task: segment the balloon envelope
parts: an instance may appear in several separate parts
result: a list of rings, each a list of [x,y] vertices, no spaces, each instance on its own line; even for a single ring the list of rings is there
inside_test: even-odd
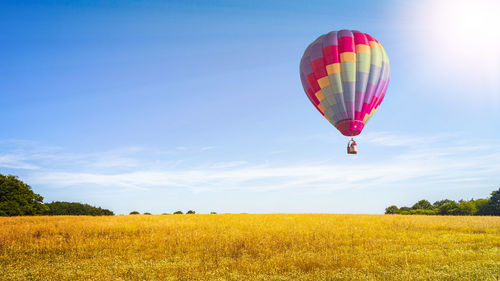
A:
[[[322,115],[345,136],[355,136],[361,133],[365,125],[378,108],[384,97],[388,86],[390,74],[390,64],[385,50],[379,42],[368,34],[349,30],[331,31],[319,37],[307,47],[302,57],[300,65],[300,75],[303,87],[309,99]]]

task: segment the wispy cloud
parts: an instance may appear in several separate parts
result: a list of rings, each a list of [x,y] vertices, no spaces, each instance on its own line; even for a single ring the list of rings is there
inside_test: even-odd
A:
[[[5,168],[14,169],[18,169],[35,170],[40,168],[36,165],[31,164],[24,161],[26,160],[22,155],[16,154],[3,154],[5,155],[0,155],[0,167]]]
[[[404,135],[396,134],[388,132],[378,132],[374,133],[368,133],[362,136],[363,141],[369,143],[385,146],[396,146],[409,147],[426,146],[445,140],[455,138],[461,134],[444,134],[429,136],[408,135]]]
[[[59,153],[59,159],[50,153],[47,157],[52,161],[48,167],[37,164],[44,158],[33,152],[32,165],[25,154],[22,164],[11,166],[19,169],[40,168],[27,174],[27,179],[30,183],[58,188],[89,185],[130,189],[184,188],[194,191],[225,190],[246,190],[259,191],[284,189],[331,190],[351,188],[363,188],[392,185],[411,186],[417,184],[453,184],[454,186],[473,183],[477,186],[491,179],[500,180],[500,147],[493,144],[477,145],[474,141],[464,142],[461,137],[441,136],[428,137],[422,136],[400,136],[387,133],[366,135],[363,141],[370,144],[397,146],[407,150],[381,158],[360,158],[356,161],[345,160],[327,160],[319,162],[276,163],[268,162],[264,164],[241,161],[213,162],[208,159],[203,163],[179,167],[171,162],[144,158],[149,152],[143,148],[126,149],[83,155]],[[77,164],[68,169],[59,163],[66,163],[68,159],[77,160]],[[5,155],[0,157],[0,161],[7,159]]]
[[[434,155],[430,153],[418,155],[410,154],[399,157],[390,162],[379,164],[374,163],[341,165],[331,164],[285,165],[278,166],[268,165],[246,165],[234,167],[230,165],[217,165],[179,170],[162,170],[142,171],[112,174],[68,173],[62,172],[34,174],[31,180],[36,183],[62,187],[67,186],[93,184],[103,186],[113,186],[138,189],[182,187],[196,191],[230,189],[244,189],[257,191],[296,188],[323,189],[362,188],[392,184],[415,180],[428,183],[459,182],[467,182],[484,179],[493,176],[495,172],[500,171],[500,165],[485,157],[471,157],[461,162],[456,162],[443,155]],[[500,154],[495,154],[496,159],[500,159]]]

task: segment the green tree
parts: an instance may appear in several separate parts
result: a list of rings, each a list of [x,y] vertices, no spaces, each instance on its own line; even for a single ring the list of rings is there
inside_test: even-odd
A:
[[[420,209],[425,210],[429,210],[434,209],[434,207],[429,201],[425,200],[421,200],[414,204],[411,209],[415,210]]]
[[[451,200],[447,200],[450,202],[447,202],[439,206],[439,214],[444,215],[458,215],[458,206],[457,202]]]
[[[172,214],[183,214],[183,212],[181,211],[177,211]]]
[[[388,207],[385,210],[385,214],[397,214],[399,213],[399,209],[396,205],[392,205]]]
[[[399,214],[409,214],[409,213],[411,209],[409,207],[403,206],[404,207],[400,207],[399,210]]]
[[[484,215],[499,216],[500,216],[500,187],[497,191],[493,191],[490,198],[488,203],[484,206]]]
[[[476,207],[477,211],[476,215],[487,215],[488,210],[486,209],[489,207],[487,207],[490,200],[491,199],[478,199],[473,201]]]
[[[141,214],[137,211],[133,211],[128,214],[130,215],[136,215]]]
[[[433,203],[433,206],[436,208],[438,208],[447,203],[451,203],[455,202],[455,201],[447,199],[445,199],[443,200],[437,201]]]
[[[33,215],[41,215],[47,208],[43,203],[43,198],[41,195],[34,193],[29,185],[24,183],[15,176],[11,175],[4,175],[0,174],[0,216],[10,216]]]
[[[473,215],[477,213],[477,209],[473,199],[469,201],[460,200],[458,204],[458,207],[456,213],[458,215],[466,215],[468,216]]]
[[[195,214],[195,211],[191,210],[189,210],[189,212],[188,210],[186,214]]]
[[[472,199],[468,201],[464,200],[461,200],[457,202],[452,200],[446,199],[434,202],[432,205],[426,200],[421,200],[415,204],[411,208],[405,207],[400,207],[399,209],[394,205],[387,207],[385,213],[388,214],[415,215],[459,215],[463,216],[470,215],[485,215],[500,216],[500,188],[497,190],[492,192],[490,198],[486,199]]]
[[[147,212],[145,212],[144,215],[151,215],[151,213]]]

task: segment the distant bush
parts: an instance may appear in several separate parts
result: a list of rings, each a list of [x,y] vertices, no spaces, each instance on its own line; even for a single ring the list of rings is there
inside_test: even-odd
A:
[[[136,215],[141,214],[137,211],[133,211],[128,214],[132,215]]]
[[[147,212],[145,212],[144,215],[151,215],[151,213]]]
[[[429,210],[427,209],[414,209],[409,211],[409,214],[416,215],[436,215],[438,214],[438,210],[434,209]]]
[[[388,207],[385,210],[385,214],[397,214],[401,211],[399,209],[396,205],[392,205]]]
[[[217,212],[212,212],[214,211],[210,212],[210,214],[217,214]]]
[[[181,211],[177,211],[172,214],[183,214],[183,212]]]
[[[191,210],[189,210],[189,212],[188,210],[186,214],[195,214],[195,211]]]
[[[462,216],[477,215],[481,215],[500,216],[500,187],[497,191],[493,191],[490,198],[486,199],[478,199],[476,200],[472,199],[467,201],[463,200],[456,201],[447,199],[437,201],[432,204],[426,200],[421,200],[413,205],[411,208],[403,206],[399,208],[393,204],[385,209],[385,214],[417,215],[458,215]]]
[[[45,204],[49,209],[42,214],[47,215],[79,215],[100,216],[109,216],[115,214],[111,211],[100,207],[96,207],[89,205],[76,202],[63,202],[58,201],[54,202]]]
[[[8,175],[7,176],[0,174],[0,216],[44,215],[89,215],[93,216],[114,215],[112,211],[98,207],[94,207],[89,205],[75,202],[61,202],[43,203],[43,197],[33,192],[30,186],[19,180],[16,176]]]
[[[409,213],[411,209],[408,207],[404,207],[404,206],[400,208],[399,209],[400,212],[405,212]]]

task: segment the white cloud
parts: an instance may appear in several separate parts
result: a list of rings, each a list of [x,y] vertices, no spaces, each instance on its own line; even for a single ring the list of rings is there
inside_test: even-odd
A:
[[[194,191],[227,190],[233,189],[259,191],[285,189],[330,190],[352,188],[361,188],[378,187],[391,185],[404,187],[419,184],[450,184],[457,185],[473,183],[479,185],[493,179],[500,180],[500,147],[491,144],[477,145],[474,141],[464,142],[462,137],[438,136],[429,137],[419,136],[401,136],[388,133],[379,133],[365,136],[363,141],[368,144],[397,146],[403,151],[380,158],[365,158],[361,155],[358,159],[329,160],[320,162],[253,163],[242,161],[212,162],[208,158],[204,164],[178,166],[168,161],[152,160],[143,156],[151,152],[146,149],[125,149],[84,155],[80,154],[49,153],[45,158],[39,153],[26,154],[21,165],[16,165],[20,169],[31,167],[44,167],[28,173],[26,180],[34,185],[43,185],[56,188],[94,186],[130,189],[184,188]],[[76,160],[76,164],[69,169],[64,164]],[[28,162],[30,154],[33,162]]]
[[[14,169],[18,169],[35,170],[40,168],[38,166],[33,164],[27,163],[22,155],[14,154],[7,154],[3,155],[0,155],[0,167],[5,168]]]
[[[423,136],[401,135],[388,132],[376,132],[374,133],[368,133],[363,135],[358,138],[361,139],[365,142],[382,146],[399,146],[406,147],[427,146],[434,143],[447,139],[454,138],[460,134],[444,134],[429,136]]]
[[[435,157],[430,153],[416,157],[412,154],[404,155],[395,160],[379,164],[375,163],[357,164],[326,164],[290,165],[274,166],[270,165],[252,166],[248,165],[236,167],[221,165],[180,170],[163,170],[141,171],[113,174],[70,173],[66,172],[45,173],[35,174],[30,180],[35,183],[62,187],[66,186],[83,185],[115,186],[129,188],[161,188],[180,187],[187,188],[197,191],[217,189],[248,189],[257,191],[293,188],[326,189],[363,188],[399,183],[414,180],[424,180],[428,182],[467,182],[483,179],[493,175],[492,167],[500,172],[500,165],[495,165],[483,157],[470,157],[463,162],[457,163],[450,159],[440,156]],[[500,154],[495,154],[499,159]]]
[[[204,147],[203,147],[199,150],[203,151],[215,149],[215,146],[206,146]]]

